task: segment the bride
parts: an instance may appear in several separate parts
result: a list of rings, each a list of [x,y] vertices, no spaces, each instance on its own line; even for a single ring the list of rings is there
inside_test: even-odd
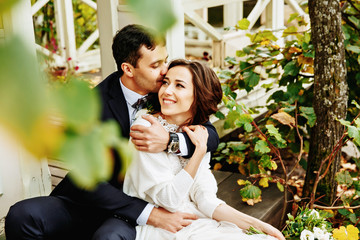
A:
[[[209,116],[217,111],[217,106],[220,102],[222,97],[221,85],[215,73],[208,66],[196,61],[176,60],[171,62],[158,94],[161,110],[151,112],[168,132],[176,132],[185,131],[195,146],[195,152],[189,160],[174,154],[165,152],[157,153],[151,153],[136,151],[136,156],[126,174],[124,184],[124,192],[131,196],[137,197],[173,212],[179,211],[197,214],[198,219],[174,233],[148,225],[135,227],[137,234],[136,239],[142,240],[151,239],[162,240],[177,239],[185,240],[192,239],[197,240],[234,239],[238,240],[275,239],[285,240],[281,232],[269,224],[238,211],[216,197],[217,187],[216,181],[209,168],[210,155],[206,146],[208,135],[207,130],[201,125],[209,120]],[[147,111],[142,109],[133,125],[140,124],[150,126],[149,122],[139,117]],[[267,234],[247,235],[243,230],[253,227]]]

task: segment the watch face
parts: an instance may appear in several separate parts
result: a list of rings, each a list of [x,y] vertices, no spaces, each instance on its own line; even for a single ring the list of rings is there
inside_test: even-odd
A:
[[[174,153],[178,151],[179,149],[179,142],[172,141],[170,144],[170,152]]]

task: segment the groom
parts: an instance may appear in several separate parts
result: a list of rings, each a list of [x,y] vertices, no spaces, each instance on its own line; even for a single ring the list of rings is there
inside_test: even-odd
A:
[[[178,212],[171,213],[161,208],[157,208],[142,200],[125,195],[122,190],[122,183],[118,178],[121,161],[118,153],[114,151],[114,170],[111,178],[107,183],[102,183],[92,192],[77,188],[67,175],[48,197],[39,197],[20,201],[10,208],[5,224],[5,231],[7,240],[20,239],[92,239],[96,240],[105,239],[113,240],[126,239],[135,239],[136,232],[134,226],[148,224],[173,232],[177,231],[191,223],[190,219],[196,219],[196,215]],[[163,128],[151,115],[146,118],[153,124],[148,128],[137,126],[132,127],[130,134],[130,126],[138,108],[135,103],[141,98],[149,94],[156,93],[161,86],[163,78],[167,71],[167,52],[165,46],[165,41],[155,37],[144,27],[137,25],[128,25],[118,32],[114,38],[112,48],[118,71],[111,74],[95,88],[100,92],[102,103],[102,113],[101,117],[103,121],[114,119],[119,123],[123,137],[130,137],[138,150],[153,152],[167,151],[187,157],[192,155],[194,147],[186,134],[169,134]],[[216,150],[219,140],[215,128],[208,122],[205,126],[209,132],[208,151]]]

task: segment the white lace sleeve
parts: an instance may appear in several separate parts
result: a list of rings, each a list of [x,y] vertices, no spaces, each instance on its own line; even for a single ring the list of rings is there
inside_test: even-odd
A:
[[[196,177],[193,185],[190,191],[190,196],[192,200],[196,203],[200,211],[208,217],[211,218],[214,211],[218,205],[219,205],[225,202],[221,200],[216,196],[217,190],[217,183],[214,176],[211,171],[209,163],[210,159],[210,153],[207,153],[204,158],[202,162]]]

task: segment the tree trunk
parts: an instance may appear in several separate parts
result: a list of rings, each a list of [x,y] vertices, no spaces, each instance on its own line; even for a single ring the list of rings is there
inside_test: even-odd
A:
[[[316,123],[311,132],[311,139],[305,183],[303,194],[304,197],[309,197],[313,189],[316,176],[316,171],[318,171],[322,160],[329,156],[336,144],[342,136],[344,127],[335,119],[341,119],[345,118],[346,114],[348,94],[347,90],[344,39],[341,27],[341,14],[339,0],[328,0],[324,1],[314,0],[309,0],[309,8],[311,24],[312,41],[315,49],[314,74],[314,99],[313,106],[317,118]],[[316,197],[324,196],[319,200],[324,203],[329,204],[333,202],[336,196],[336,190],[337,186],[335,176],[339,169],[340,163],[340,150],[334,160],[327,175],[319,184],[317,190]],[[322,170],[324,173],[325,166]]]

